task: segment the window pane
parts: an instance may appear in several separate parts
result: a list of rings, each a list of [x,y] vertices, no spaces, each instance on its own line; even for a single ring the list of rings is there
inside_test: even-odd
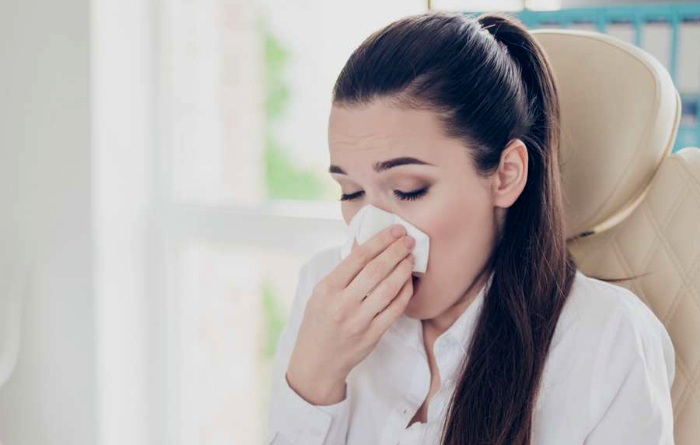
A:
[[[163,5],[163,33],[161,37],[161,108],[163,116],[162,139],[166,162],[166,186],[174,199],[179,201],[256,203],[264,199],[264,183],[262,157],[264,117],[264,84],[263,43],[258,24],[259,16],[253,2],[203,0],[195,2],[183,0],[166,0]]]
[[[169,389],[178,393],[179,405],[177,421],[179,425],[178,439],[181,444],[262,444],[266,419],[271,366],[279,333],[286,322],[296,289],[298,273],[305,258],[283,253],[245,250],[198,241],[182,242],[178,248],[175,274],[178,278],[176,300],[179,306],[177,361],[172,367],[179,370],[173,381],[178,387]]]
[[[327,172],[328,165],[327,122],[334,81],[351,52],[372,32],[399,17],[426,11],[425,0],[359,0],[355,2],[330,2],[319,0],[200,1],[166,0],[164,7],[161,64],[163,127],[162,142],[166,155],[166,188],[176,201],[216,204],[228,203],[255,204],[277,199],[338,200],[340,189]]]

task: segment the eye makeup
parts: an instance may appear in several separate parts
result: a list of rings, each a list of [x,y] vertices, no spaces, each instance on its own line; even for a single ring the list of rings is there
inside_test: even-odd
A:
[[[394,193],[397,198],[403,201],[410,201],[419,199],[426,195],[430,187],[424,187],[424,188],[410,192],[402,192],[398,190],[395,190]],[[343,194],[340,199],[340,201],[351,201],[356,199],[364,192],[360,191],[355,193],[349,194]]]

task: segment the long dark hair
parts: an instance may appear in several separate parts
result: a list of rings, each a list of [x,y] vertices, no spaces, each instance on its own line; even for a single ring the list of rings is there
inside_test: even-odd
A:
[[[520,138],[528,149],[528,178],[522,193],[509,210],[487,267],[495,273],[485,296],[483,308],[446,415],[441,441],[444,445],[507,444],[528,444],[532,433],[532,415],[548,350],[558,319],[571,288],[578,267],[566,246],[559,162],[559,107],[556,87],[548,60],[542,49],[517,19],[501,12],[472,17],[459,13],[433,11],[402,18],[371,34],[352,54],[339,75],[333,91],[333,104],[339,106],[361,106],[381,97],[401,106],[433,110],[438,113],[446,135],[460,139],[481,175],[489,175],[498,167],[502,151],[513,138]]]

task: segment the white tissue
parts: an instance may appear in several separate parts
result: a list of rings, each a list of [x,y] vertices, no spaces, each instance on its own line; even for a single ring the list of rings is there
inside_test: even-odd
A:
[[[399,224],[405,227],[408,234],[416,240],[412,253],[415,259],[413,271],[423,273],[427,270],[427,265],[429,249],[429,236],[396,214],[388,212],[371,205],[366,205],[353,217],[348,226],[348,238],[341,250],[341,255],[343,259],[347,257],[351,251],[354,240],[360,245],[379,232],[391,225],[395,224]]]

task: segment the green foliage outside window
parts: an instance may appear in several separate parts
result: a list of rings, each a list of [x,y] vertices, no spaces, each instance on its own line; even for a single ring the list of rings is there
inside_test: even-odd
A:
[[[265,330],[264,334],[262,355],[264,360],[270,361],[274,356],[276,348],[276,343],[285,324],[285,315],[281,305],[280,300],[276,293],[274,292],[269,279],[265,279],[262,288],[262,305],[264,326]]]
[[[279,40],[270,31],[263,20],[262,27],[264,45],[265,75],[265,115],[264,136],[265,183],[268,200],[281,199],[315,200],[331,198],[328,187],[318,173],[301,169],[295,166],[289,154],[277,137],[275,130],[275,124],[283,117],[291,93],[284,80],[285,69],[290,55]]]

